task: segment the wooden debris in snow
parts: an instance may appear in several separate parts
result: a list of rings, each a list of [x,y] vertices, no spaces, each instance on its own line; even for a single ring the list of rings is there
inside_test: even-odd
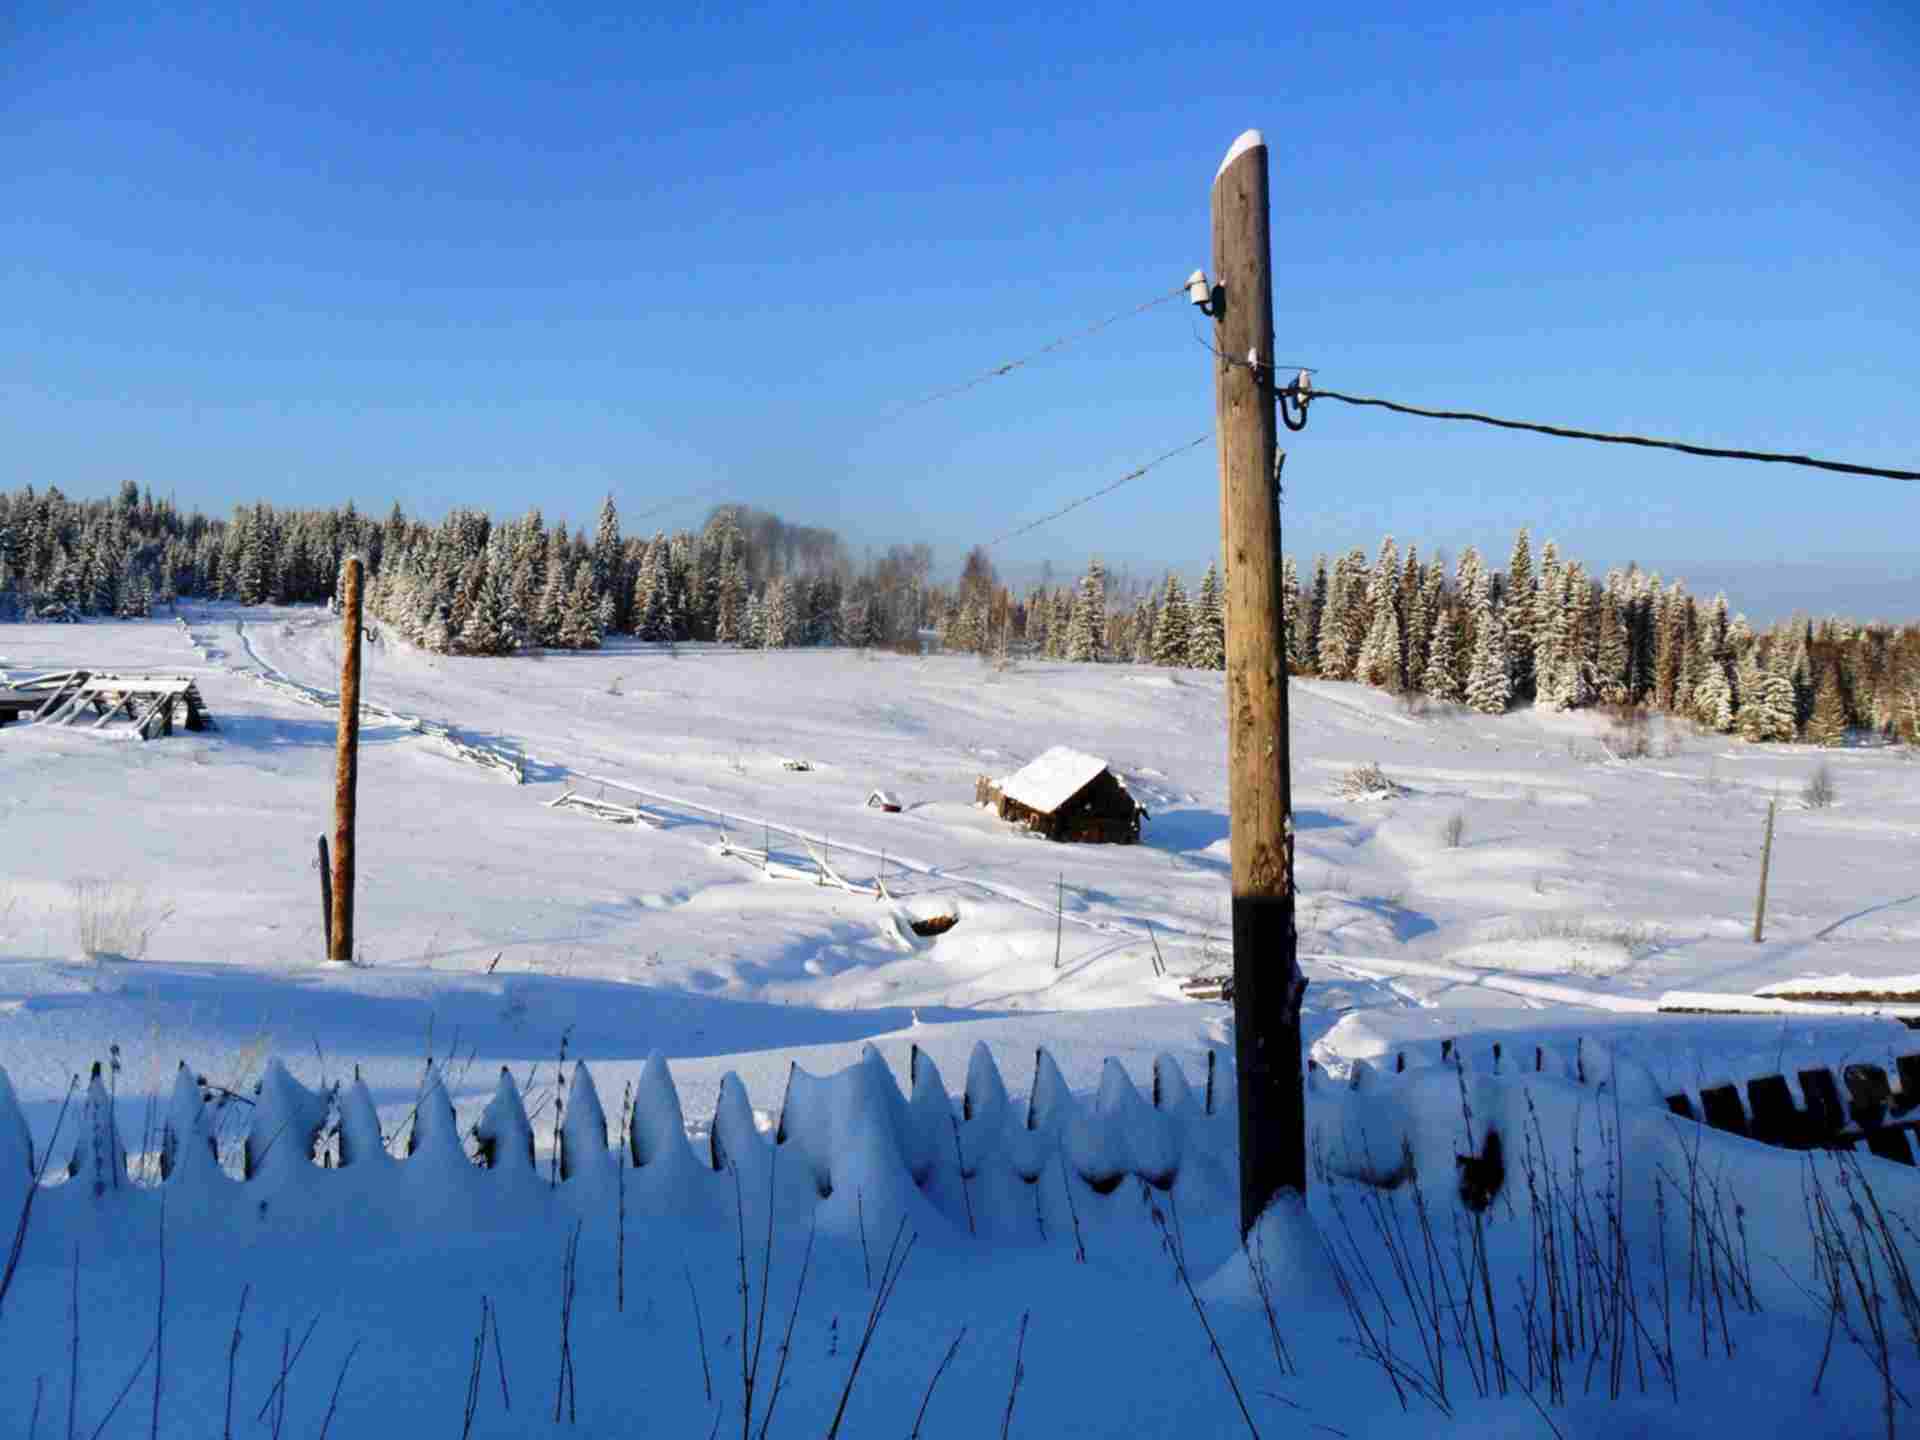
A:
[[[570,808],[610,823],[640,825],[656,829],[661,828],[661,822],[637,807],[622,805],[583,795],[569,789],[558,798],[548,803],[548,808]]]

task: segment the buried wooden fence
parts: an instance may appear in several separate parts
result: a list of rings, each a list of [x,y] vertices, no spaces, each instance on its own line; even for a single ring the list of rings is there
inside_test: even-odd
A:
[[[1911,1166],[1916,1161],[1909,1134],[1920,1127],[1920,1053],[1895,1057],[1896,1087],[1883,1067],[1868,1063],[1847,1064],[1836,1071],[1822,1066],[1795,1072],[1802,1103],[1796,1103],[1794,1087],[1785,1074],[1761,1075],[1746,1082],[1744,1099],[1740,1086],[1729,1082],[1701,1088],[1694,1094],[1684,1092],[1668,1096],[1669,1107],[1676,1115],[1702,1121],[1711,1127],[1784,1148],[1850,1150],[1863,1142],[1871,1154]]]
[[[1673,1115],[1733,1134],[1785,1149],[1851,1151],[1863,1143],[1871,1154],[1911,1166],[1917,1164],[1911,1133],[1920,1129],[1920,1052],[1894,1057],[1894,1076],[1875,1063],[1804,1067],[1790,1079],[1783,1073],[1761,1074],[1740,1085],[1728,1080],[1667,1093],[1666,1103]],[[1493,1043],[1486,1055],[1493,1072],[1569,1070],[1573,1078],[1585,1082],[1585,1046],[1577,1039],[1570,1063],[1548,1046]],[[1442,1064],[1468,1062],[1458,1040],[1443,1039],[1438,1049]],[[1397,1074],[1408,1070],[1408,1050],[1393,1054],[1390,1068]],[[1351,1077],[1356,1083],[1378,1066],[1357,1060]]]

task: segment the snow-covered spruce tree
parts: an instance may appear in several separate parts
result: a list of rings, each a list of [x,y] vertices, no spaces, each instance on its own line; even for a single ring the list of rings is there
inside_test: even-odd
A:
[[[1196,604],[1190,616],[1188,653],[1186,664],[1191,668],[1217,671],[1225,669],[1224,607],[1216,564],[1210,563],[1201,583]]]
[[[1470,670],[1473,650],[1477,639],[1477,617],[1472,601],[1477,581],[1485,566],[1475,546],[1467,545],[1461,552],[1456,565],[1453,593],[1460,606],[1456,629],[1456,672],[1463,676]]]
[[[1741,657],[1737,669],[1737,685],[1742,697],[1735,714],[1735,726],[1741,736],[1749,742],[1762,743],[1792,739],[1794,734],[1790,706],[1783,711],[1775,702],[1767,683],[1767,674],[1756,652],[1750,651]]]
[[[456,639],[456,648],[460,653],[481,656],[504,655],[514,650],[513,639],[507,621],[509,594],[497,571],[482,553],[483,574],[481,583]]]
[[[1378,598],[1373,611],[1374,619],[1361,653],[1356,679],[1366,684],[1397,692],[1401,689],[1402,655],[1400,647],[1397,591],[1389,590]]]
[[[1505,712],[1511,697],[1511,661],[1508,654],[1503,614],[1493,610],[1488,596],[1491,588],[1490,578],[1483,572],[1476,581],[1473,609],[1479,617],[1473,663],[1466,682],[1466,701],[1478,713],[1498,715]]]
[[[1336,558],[1317,643],[1320,676],[1325,679],[1339,681],[1353,678],[1346,638],[1350,627],[1347,610],[1351,590],[1350,555],[1343,555]]]
[[[1437,587],[1429,591],[1427,574],[1423,571],[1413,577],[1411,586],[1402,585],[1405,642],[1404,669],[1408,690],[1424,690],[1424,677],[1430,658],[1429,650],[1434,622],[1434,615],[1439,593]],[[1410,546],[1409,559],[1414,554]]]
[[[1281,638],[1285,673],[1289,675],[1300,673],[1304,662],[1304,652],[1297,642],[1297,633],[1301,622],[1300,617],[1303,607],[1296,564],[1292,555],[1283,555],[1281,582]]]
[[[1305,640],[1303,651],[1308,669],[1316,675],[1321,674],[1320,640],[1323,633],[1323,621],[1328,602],[1330,584],[1325,555],[1317,555],[1313,582],[1304,620]]]
[[[758,648],[774,649],[786,647],[789,622],[787,585],[784,577],[776,576],[769,579],[762,593],[759,619]]]
[[[1378,612],[1384,606],[1392,606],[1397,636],[1404,628],[1404,618],[1399,609],[1400,563],[1395,537],[1389,534],[1384,536],[1372,568],[1366,572],[1363,622],[1357,627],[1356,655],[1363,651],[1376,629]],[[1397,688],[1397,676],[1376,682],[1391,688]],[[1357,663],[1359,671],[1355,677],[1364,679],[1364,665]],[[1404,649],[1397,646],[1399,662],[1404,660]]]
[[[564,648],[579,650],[597,649],[601,641],[600,620],[601,596],[594,587],[590,560],[582,560],[575,565],[572,582],[567,591],[561,622],[560,643]]]
[[[659,578],[659,555],[655,546],[649,543],[643,547],[641,557],[635,568],[632,594],[628,603],[633,635],[643,640],[659,641],[664,608]]]
[[[598,514],[595,538],[590,556],[592,585],[597,595],[607,595],[622,587],[621,533],[617,509],[610,491],[604,498]],[[624,615],[616,614],[616,621],[625,619]],[[625,610],[622,603],[616,610]]]
[[[1807,726],[1806,737],[1809,743],[1825,747],[1836,747],[1845,743],[1848,727],[1848,717],[1840,668],[1837,660],[1829,659],[1821,674],[1812,714]]]
[[[1626,596],[1624,576],[1615,568],[1609,572],[1604,590],[1594,615],[1595,677],[1601,700],[1611,705],[1623,705],[1630,701],[1628,666],[1628,637],[1624,614]]]
[[[1724,664],[1709,658],[1704,665],[1702,678],[1696,683],[1692,698],[1693,716],[1701,726],[1715,733],[1725,734],[1733,730],[1734,720],[1733,690]]]
[[[1067,659],[1078,662],[1096,662],[1103,658],[1102,651],[1106,626],[1105,585],[1105,571],[1096,557],[1080,581],[1073,601],[1067,640]]]
[[[1150,640],[1150,658],[1154,664],[1162,666],[1184,666],[1188,664],[1192,641],[1191,619],[1187,595],[1179,574],[1170,572],[1166,578],[1157,617]]]
[[[1523,526],[1518,530],[1506,573],[1503,615],[1514,700],[1523,702],[1534,697],[1536,679],[1534,637],[1536,629],[1536,587],[1528,528]]]
[[[1453,607],[1442,605],[1437,612],[1426,649],[1428,657],[1422,676],[1421,688],[1435,700],[1457,704],[1464,699],[1464,689],[1454,667],[1455,645]]]

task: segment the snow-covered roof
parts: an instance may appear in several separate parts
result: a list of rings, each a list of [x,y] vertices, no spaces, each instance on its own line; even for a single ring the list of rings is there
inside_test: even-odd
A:
[[[1108,767],[1104,760],[1063,746],[1054,746],[1024,767],[997,783],[1006,797],[1039,812],[1051,813],[1069,800]]]

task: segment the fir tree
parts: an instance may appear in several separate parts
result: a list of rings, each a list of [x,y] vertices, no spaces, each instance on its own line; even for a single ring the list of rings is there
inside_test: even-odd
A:
[[[1072,606],[1068,629],[1067,659],[1078,662],[1096,662],[1102,659],[1106,627],[1105,571],[1096,557],[1079,583]]]
[[[597,649],[601,641],[600,618],[601,597],[594,587],[591,560],[584,560],[575,565],[572,582],[567,591],[561,618],[560,642],[563,647],[578,650]]]
[[[481,582],[458,635],[457,646],[461,653],[484,656],[509,654],[515,646],[507,618],[510,603],[510,590],[483,552],[483,573]]]
[[[1703,677],[1695,688],[1693,699],[1695,717],[1702,726],[1716,733],[1728,733],[1734,726],[1734,702],[1732,688],[1724,664],[1709,659],[1704,669]]]
[[[1320,676],[1325,679],[1339,681],[1351,678],[1352,670],[1349,661],[1346,636],[1350,627],[1347,612],[1348,600],[1352,587],[1350,581],[1350,556],[1343,555],[1336,559],[1326,604],[1323,608],[1317,647]]]
[[[1524,701],[1534,697],[1536,680],[1534,638],[1536,627],[1536,592],[1528,529],[1522,526],[1517,533],[1506,576],[1504,622],[1511,675],[1513,698]]]
[[[1210,563],[1203,577],[1194,609],[1190,617],[1187,665],[1194,669],[1221,670],[1225,668],[1224,613],[1216,565]]]
[[[1492,609],[1490,597],[1491,582],[1483,571],[1477,579],[1473,599],[1477,636],[1473,662],[1466,684],[1466,699],[1471,709],[1484,714],[1503,714],[1511,697],[1511,660],[1507,650],[1504,616]]]
[[[1072,626],[1073,597],[1064,585],[1055,591],[1052,600],[1052,612],[1048,635],[1048,658],[1061,660],[1068,659],[1070,637]]]
[[[1848,729],[1848,717],[1842,685],[1842,679],[1838,661],[1829,659],[1821,678],[1806,734],[1809,743],[1825,747],[1836,747],[1845,743]]]
[[[1184,666],[1188,664],[1192,643],[1192,625],[1187,596],[1182,582],[1177,573],[1168,573],[1157,618],[1150,640],[1152,663],[1163,666]]]
[[[1443,605],[1436,614],[1427,648],[1428,659],[1422,677],[1421,686],[1427,694],[1442,702],[1459,703],[1464,697],[1464,690],[1453,667],[1455,654],[1453,613],[1451,608]]]
[[[1305,623],[1307,642],[1304,652],[1308,669],[1315,674],[1323,674],[1320,647],[1324,617],[1328,602],[1329,584],[1325,555],[1320,555],[1316,557],[1314,580]]]
[[[1400,646],[1396,591],[1389,591],[1380,597],[1374,609],[1374,620],[1363,648],[1356,678],[1367,684],[1398,692],[1402,687],[1402,655]]]

